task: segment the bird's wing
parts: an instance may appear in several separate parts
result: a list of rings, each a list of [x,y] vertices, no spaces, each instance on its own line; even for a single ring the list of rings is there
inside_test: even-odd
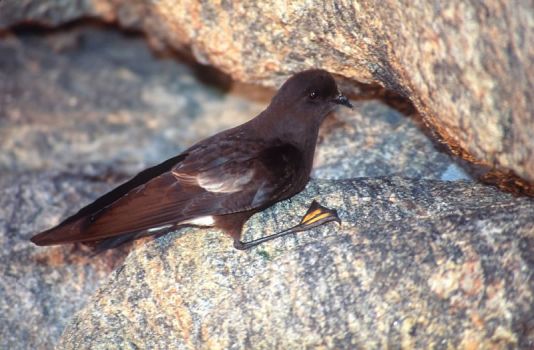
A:
[[[146,181],[137,180],[143,173],[97,200],[55,228],[35,236],[32,241],[37,244],[45,245],[81,241],[94,241],[177,223],[208,215],[222,215],[264,207],[277,201],[287,197],[302,168],[302,153],[292,145],[284,144],[268,147],[256,141],[239,140],[240,149],[235,148],[236,143],[231,140],[224,140],[215,145],[203,144],[191,149],[181,156],[175,157],[176,162],[168,161],[160,165],[157,172],[151,173],[152,177]]]

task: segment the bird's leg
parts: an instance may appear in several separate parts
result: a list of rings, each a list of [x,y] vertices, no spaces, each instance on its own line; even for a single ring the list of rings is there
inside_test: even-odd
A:
[[[243,250],[249,249],[267,241],[293,233],[310,230],[311,229],[322,225],[332,221],[336,221],[341,225],[341,221],[337,214],[337,211],[333,209],[329,209],[321,205],[314,200],[306,213],[301,220],[299,224],[295,226],[272,235],[267,236],[247,242],[243,242],[238,239],[234,239],[234,246],[236,249]]]

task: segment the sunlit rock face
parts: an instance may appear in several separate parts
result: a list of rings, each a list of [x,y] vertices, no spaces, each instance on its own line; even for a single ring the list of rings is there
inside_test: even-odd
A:
[[[310,2],[207,2],[170,0],[129,2],[110,0],[91,0],[80,2],[57,1],[5,0],[0,5],[0,28],[27,21],[55,25],[86,17],[95,18],[144,31],[154,48],[169,48],[190,52],[198,62],[213,65],[240,81],[276,87],[291,74],[310,67],[321,67],[353,81],[380,85],[411,100],[424,121],[453,152],[472,162],[495,166],[505,173],[511,171],[531,183],[534,179],[534,120],[530,102],[534,100],[534,44],[529,39],[533,34],[534,12],[529,1],[512,2],[492,1],[481,2],[456,0],[437,4],[426,1],[340,1],[324,3]]]
[[[131,3],[96,1],[5,1],[0,2],[0,26],[27,23],[0,35],[0,240],[0,348],[102,347],[225,348],[363,347],[376,349],[399,343],[408,348],[427,348],[439,343],[451,348],[530,348],[534,340],[532,321],[534,231],[532,202],[475,183],[463,163],[451,158],[436,142],[436,135],[466,159],[493,163],[529,179],[532,175],[532,121],[525,106],[532,66],[524,63],[532,44],[520,40],[533,12],[505,6],[498,11],[487,2],[483,11],[475,4],[449,4],[440,8],[380,6],[365,4],[323,8],[310,19],[312,8],[295,6],[182,4],[168,1]],[[237,82],[250,82],[275,87],[295,71],[317,65],[335,73],[346,91],[362,92],[355,81],[385,86],[411,99],[423,120],[409,118],[379,101],[354,101],[355,110],[339,110],[326,120],[321,130],[312,181],[302,194],[253,217],[245,228],[246,238],[257,238],[295,224],[314,198],[339,212],[344,225],[332,224],[272,242],[246,253],[234,251],[228,238],[218,231],[186,230],[135,245],[131,254],[119,249],[94,258],[85,250],[70,246],[38,248],[28,241],[32,234],[49,227],[145,167],[169,158],[198,140],[248,120],[266,107],[273,92]],[[34,24],[57,25],[88,16],[143,31],[154,52],[139,35],[121,33],[117,27],[88,26],[77,22],[42,33]],[[184,65],[175,52],[189,52],[197,61],[218,67],[232,78],[212,72],[206,65]],[[438,132],[429,134],[424,123]]]

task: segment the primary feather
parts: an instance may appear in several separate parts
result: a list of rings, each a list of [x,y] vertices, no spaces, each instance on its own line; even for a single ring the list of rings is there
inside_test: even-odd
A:
[[[293,146],[285,144],[268,147],[257,140],[252,142],[242,142],[243,147],[229,151],[218,152],[204,143],[210,143],[209,139],[180,155],[144,172],[102,197],[56,227],[32,238],[33,243],[45,245],[74,242],[98,241],[112,237],[135,233],[167,225],[194,224],[197,218],[216,215],[224,215],[259,208],[268,205],[281,198],[295,180],[297,168],[302,161],[300,152]]]

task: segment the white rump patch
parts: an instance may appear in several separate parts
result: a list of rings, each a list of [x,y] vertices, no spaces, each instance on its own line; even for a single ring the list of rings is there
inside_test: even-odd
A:
[[[174,225],[165,225],[163,226],[151,228],[146,231],[149,233],[151,233],[166,229],[171,227]]]
[[[215,220],[214,220],[213,216],[203,216],[201,217],[200,217],[182,222],[182,224],[187,224],[199,226],[208,226],[206,227],[212,226],[215,224]]]
[[[202,173],[197,176],[197,181],[199,186],[210,192],[221,193],[227,193],[238,192],[242,190],[250,181],[254,175],[254,170],[250,169],[245,173],[241,175],[237,176],[229,176],[226,178],[217,178],[216,174],[202,174]]]

